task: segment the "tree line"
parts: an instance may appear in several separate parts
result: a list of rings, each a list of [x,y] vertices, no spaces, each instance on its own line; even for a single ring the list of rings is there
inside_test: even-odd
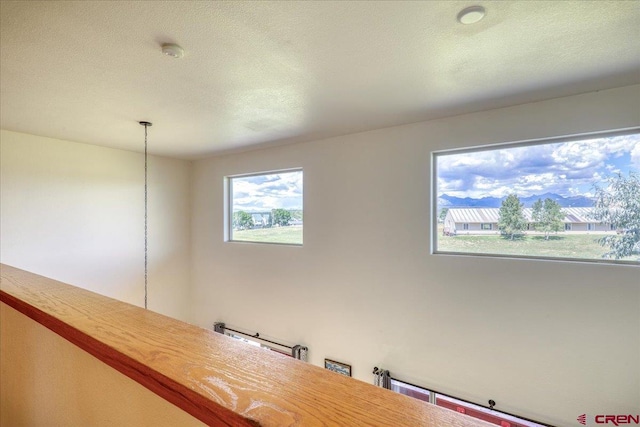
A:
[[[535,230],[543,232],[547,241],[551,233],[561,231],[564,226],[563,222],[565,215],[559,203],[547,197],[543,202],[540,198],[533,204],[532,211],[532,224]],[[521,234],[528,228],[529,224],[523,214],[524,205],[520,202],[519,197],[515,194],[511,194],[503,201],[499,211],[498,227],[503,234],[510,236],[511,241],[517,235]]]
[[[631,171],[627,178],[621,174],[608,178],[605,186],[595,185],[595,201],[591,216],[593,220],[600,223],[609,224],[618,232],[614,235],[607,235],[598,239],[598,243],[610,249],[602,257],[618,259],[630,256],[636,253],[640,253],[640,174]],[[547,197],[544,201],[540,199],[532,205],[532,219],[534,228],[544,233],[545,239],[549,239],[549,234],[563,230],[565,214],[560,204]],[[499,211],[499,217],[498,226],[502,234],[509,236],[512,241],[516,235],[522,234],[529,224],[523,214],[523,205],[516,194],[511,194],[503,201]]]
[[[240,210],[233,213],[232,225],[235,230],[245,230],[254,228],[255,224],[253,220],[253,216],[245,211]],[[277,226],[288,226],[292,218],[291,212],[287,210],[279,208],[280,209],[272,209],[270,213],[270,218],[269,223],[265,224],[266,227]]]

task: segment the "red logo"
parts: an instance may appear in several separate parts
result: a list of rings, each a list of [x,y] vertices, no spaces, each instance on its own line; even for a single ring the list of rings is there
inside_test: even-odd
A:
[[[640,415],[636,414],[637,415],[627,414],[623,415],[619,414],[620,415],[597,415],[593,418],[596,424],[610,424],[615,426],[628,425],[640,425]],[[586,425],[587,421],[587,414],[583,414],[578,416],[577,420],[581,425]]]
[[[640,424],[640,415],[596,415],[595,420],[596,424],[612,424],[618,426],[625,424],[633,424],[637,425]]]

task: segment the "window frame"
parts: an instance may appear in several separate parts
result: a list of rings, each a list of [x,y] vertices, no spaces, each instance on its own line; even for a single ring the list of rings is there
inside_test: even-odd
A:
[[[599,259],[522,255],[443,251],[437,249],[437,242],[440,237],[438,233],[438,177],[437,158],[442,155],[474,153],[529,146],[571,142],[597,138],[607,138],[640,133],[640,126],[567,135],[542,138],[538,138],[507,142],[498,142],[458,148],[435,150],[430,152],[431,173],[430,177],[431,226],[430,247],[432,255],[497,258],[527,260],[537,260],[561,262],[574,262],[604,264],[631,265],[637,266],[638,262],[630,260],[618,260],[605,258]]]
[[[431,388],[427,388],[395,378],[390,377],[391,391],[441,407],[457,411],[473,418],[478,419],[491,424],[496,425],[486,419],[488,417],[495,418],[508,423],[514,427],[518,425],[522,427],[551,427],[550,425],[492,407],[476,403],[457,397],[437,391]],[[415,394],[423,395],[420,397],[416,396]],[[425,396],[427,399],[420,398]]]
[[[225,335],[251,346],[254,347],[274,352],[281,355],[292,358],[294,357],[284,349],[288,349],[287,345],[273,343],[269,344],[265,344],[254,339],[256,337],[248,336],[248,337],[241,333],[227,332],[225,331]]]
[[[255,244],[274,245],[294,247],[302,247],[304,243],[304,220],[302,227],[302,243],[293,243],[277,242],[259,241],[237,240],[233,240],[233,180],[237,178],[244,178],[271,175],[284,173],[301,172],[303,181],[302,200],[302,210],[304,219],[304,172],[303,167],[295,167],[293,168],[279,169],[275,170],[256,172],[227,175],[224,176],[223,184],[224,210],[223,220],[224,228],[223,237],[225,243]]]

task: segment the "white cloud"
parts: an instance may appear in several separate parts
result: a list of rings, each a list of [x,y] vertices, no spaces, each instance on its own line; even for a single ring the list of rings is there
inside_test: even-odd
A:
[[[636,171],[640,171],[640,141],[636,141],[635,144],[631,150],[630,155],[631,161],[631,165]]]
[[[491,196],[501,197],[506,194],[515,192],[522,196],[527,196],[549,192],[565,195],[585,195],[590,192],[594,183],[598,183],[615,172],[627,173],[631,169],[640,170],[640,133],[606,138],[594,138],[586,140],[559,143],[524,146],[457,154],[447,154],[438,156],[438,189],[440,194],[477,198]]]
[[[293,209],[302,209],[303,173],[300,171],[273,174],[232,178],[233,210],[260,211],[269,211],[276,208]]]

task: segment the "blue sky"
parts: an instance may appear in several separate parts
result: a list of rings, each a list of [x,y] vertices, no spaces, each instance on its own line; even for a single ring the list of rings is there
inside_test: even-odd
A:
[[[439,155],[437,159],[438,181],[438,196],[445,194],[452,196],[477,198],[488,197],[502,197],[514,193],[521,197],[526,197],[550,192],[566,197],[579,195],[592,196],[594,192],[594,184],[603,185],[607,177],[620,173],[627,175],[631,171],[640,171],[640,133],[614,137],[589,139],[562,143],[533,145],[468,153]]]
[[[266,211],[271,211],[271,209],[281,208],[289,210],[302,210],[303,195],[303,175],[302,171],[294,171],[263,175],[232,178],[233,212],[243,210],[247,212]]]

